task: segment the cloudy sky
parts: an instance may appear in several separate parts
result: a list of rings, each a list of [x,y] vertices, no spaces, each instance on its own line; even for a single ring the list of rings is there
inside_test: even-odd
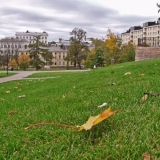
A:
[[[87,33],[87,37],[100,38],[105,37],[107,33],[108,28],[115,33],[122,33],[129,29],[132,26],[138,25],[142,26],[144,22],[153,21],[157,21],[158,17],[160,17],[160,13],[158,13],[158,8],[156,5],[158,2],[160,5],[160,1],[150,0],[5,0],[1,0],[0,7],[0,38],[15,36],[15,32],[25,32],[28,30],[32,32],[41,32],[46,31],[49,35],[49,41],[56,41],[60,38],[67,40],[70,38],[69,32],[70,32],[75,28],[84,29]]]

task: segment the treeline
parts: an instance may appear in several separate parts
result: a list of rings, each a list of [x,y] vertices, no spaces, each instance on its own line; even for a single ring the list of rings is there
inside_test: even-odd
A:
[[[112,30],[109,29],[107,34],[107,38],[106,40],[92,39],[92,43],[93,43],[95,47],[91,50],[86,59],[82,62],[86,69],[87,68],[93,68],[94,66],[99,67],[107,66],[113,64],[125,62],[134,61],[135,59],[135,45],[129,41],[128,44],[122,45],[122,42],[120,38],[117,38],[119,37],[110,31]]]

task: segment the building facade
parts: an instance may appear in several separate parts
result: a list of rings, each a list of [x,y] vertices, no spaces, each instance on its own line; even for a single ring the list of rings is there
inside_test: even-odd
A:
[[[147,22],[143,23],[143,26],[138,26],[130,27],[130,29],[125,32],[121,34],[122,42],[122,44],[127,44],[128,42],[132,42],[134,44],[138,46],[145,46],[143,45],[150,46],[160,46],[159,38],[160,28],[160,18],[158,18],[158,21],[152,22]]]
[[[11,57],[17,53],[21,50],[23,50],[27,49],[28,41],[24,40],[26,39],[20,39],[11,37],[7,37],[5,38],[0,40],[0,54],[3,55],[7,54]]]
[[[40,36],[40,40],[39,38],[40,42],[41,42],[45,44],[48,44],[48,35],[45,31],[43,32],[29,32],[28,30],[25,32],[16,32],[15,36],[17,37],[15,38],[23,39],[27,40],[29,44],[31,44],[36,43],[35,38],[35,36]]]

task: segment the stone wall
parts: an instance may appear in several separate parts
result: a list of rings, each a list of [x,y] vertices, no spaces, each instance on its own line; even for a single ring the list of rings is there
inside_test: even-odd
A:
[[[160,47],[138,47],[136,48],[135,57],[135,61],[146,60],[147,59],[160,58]]]

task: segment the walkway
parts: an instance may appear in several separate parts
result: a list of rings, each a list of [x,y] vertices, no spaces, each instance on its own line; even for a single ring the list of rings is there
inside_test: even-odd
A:
[[[35,73],[46,72],[77,72],[90,71],[88,70],[62,70],[58,71],[13,71],[13,73],[18,73],[16,74],[15,75],[2,78],[0,78],[0,83],[7,82],[7,81],[20,80],[26,77]],[[1,72],[0,70],[0,73],[4,73],[4,71]]]

